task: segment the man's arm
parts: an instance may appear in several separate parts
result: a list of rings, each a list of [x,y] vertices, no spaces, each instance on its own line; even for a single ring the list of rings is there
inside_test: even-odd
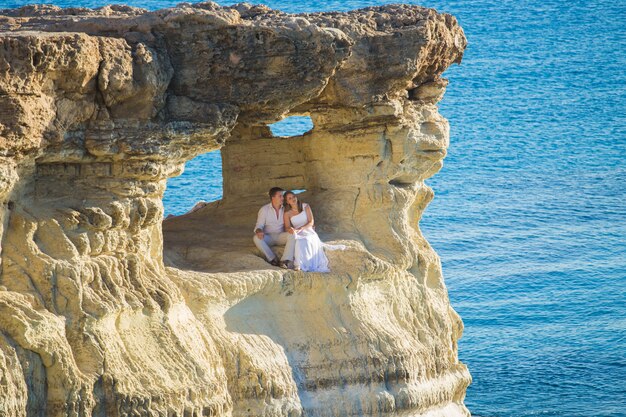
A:
[[[259,211],[257,217],[256,225],[255,226],[254,232],[261,240],[263,237],[263,232],[265,224],[265,209],[264,211],[265,206],[263,206]]]

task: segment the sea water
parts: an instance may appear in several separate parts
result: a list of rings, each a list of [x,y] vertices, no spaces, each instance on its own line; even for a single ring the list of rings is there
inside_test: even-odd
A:
[[[575,417],[626,416],[626,1],[426,0],[417,3],[456,15],[470,41],[462,65],[450,68],[444,75],[451,81],[439,110],[451,123],[451,144],[444,168],[427,182],[437,193],[420,224],[423,232],[440,255],[452,305],[462,316],[466,329],[459,345],[459,358],[468,365],[474,380],[467,392],[466,404],[475,416],[494,417],[557,416]],[[221,196],[221,171],[219,151],[190,160],[183,175],[170,180],[164,201],[166,213],[186,212],[197,200],[215,200]],[[290,12],[344,10],[384,3],[376,1],[276,1],[259,2]],[[128,0],[125,4],[152,9],[173,6],[175,1]],[[108,2],[99,0],[56,0],[55,5],[99,7]],[[1,0],[2,7],[15,7],[25,3]]]

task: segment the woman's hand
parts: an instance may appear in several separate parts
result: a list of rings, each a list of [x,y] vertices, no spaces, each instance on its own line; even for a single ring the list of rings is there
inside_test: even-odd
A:
[[[296,229],[292,228],[294,227],[289,227],[287,231],[289,232],[287,233],[294,234],[296,233]]]

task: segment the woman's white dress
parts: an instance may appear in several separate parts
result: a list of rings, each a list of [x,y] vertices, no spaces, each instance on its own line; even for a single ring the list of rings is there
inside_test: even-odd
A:
[[[330,272],[328,264],[328,260],[323,249],[324,245],[313,228],[306,228],[295,234],[295,243],[294,262],[295,266],[299,266],[302,271],[311,272]],[[297,215],[291,217],[290,221],[294,228],[298,228],[308,223],[306,211],[306,204],[303,204],[303,211]]]

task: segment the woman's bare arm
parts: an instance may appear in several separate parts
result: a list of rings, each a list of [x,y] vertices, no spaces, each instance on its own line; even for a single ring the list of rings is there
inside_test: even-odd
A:
[[[287,213],[284,213],[283,220],[284,218],[284,225],[285,231],[287,231],[289,233],[294,233],[294,230],[292,226],[290,221],[291,217],[291,214]]]
[[[298,228],[298,230],[302,230],[306,228],[312,228],[314,224],[314,218],[312,212],[309,205],[307,204],[305,208],[306,213],[308,222],[304,225],[302,227]]]

